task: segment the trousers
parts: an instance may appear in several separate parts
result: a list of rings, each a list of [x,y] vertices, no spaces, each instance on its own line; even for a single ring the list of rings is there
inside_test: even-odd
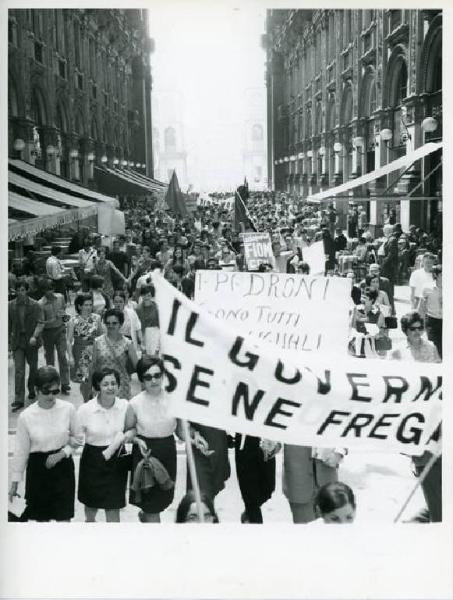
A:
[[[42,335],[45,356],[46,364],[49,365],[54,366],[55,362],[55,348],[57,352],[59,369],[61,381],[63,387],[69,386],[70,381],[69,374],[69,367],[67,359],[67,348],[66,329],[64,325],[62,326],[43,330]]]
[[[29,372],[27,384],[29,394],[34,395],[35,392],[34,383],[36,375],[38,362],[38,350],[37,346],[31,346],[27,344],[23,347],[19,347],[14,350],[13,356],[15,372],[15,401],[24,404],[25,396],[25,377],[26,361],[29,366]]]

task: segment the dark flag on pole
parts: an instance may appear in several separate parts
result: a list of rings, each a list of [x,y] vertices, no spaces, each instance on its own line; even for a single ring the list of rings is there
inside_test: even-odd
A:
[[[235,194],[235,210],[234,215],[235,231],[242,231],[241,222],[244,226],[244,230],[251,229],[254,231],[256,231],[253,221],[250,219],[249,212],[247,208],[247,201],[249,197],[248,185],[246,179],[244,181],[244,185],[238,187]]]
[[[165,200],[169,208],[176,214],[178,214],[183,217],[188,217],[188,211],[185,202],[184,196],[180,189],[176,173],[176,171],[174,170],[166,193]]]

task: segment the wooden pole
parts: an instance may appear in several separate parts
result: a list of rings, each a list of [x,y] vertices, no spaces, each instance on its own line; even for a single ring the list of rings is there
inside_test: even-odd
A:
[[[397,523],[412,498],[417,490],[421,485],[431,469],[438,458],[441,454],[433,453],[431,457],[418,478],[417,477],[417,482],[395,518],[393,523]]]
[[[202,507],[201,496],[196,470],[192,446],[189,429],[189,423],[185,420],[181,420],[182,424],[182,429],[185,442],[186,446],[186,451],[190,476],[195,497],[199,522],[203,524],[204,520]]]

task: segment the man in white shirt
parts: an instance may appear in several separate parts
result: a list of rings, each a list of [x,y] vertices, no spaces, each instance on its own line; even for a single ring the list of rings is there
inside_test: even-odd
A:
[[[79,264],[81,272],[81,276],[82,286],[84,291],[88,291],[88,280],[94,272],[95,263],[97,258],[97,251],[93,245],[93,237],[87,237],[84,243],[84,248],[79,251]]]
[[[58,246],[52,246],[51,250],[51,254],[46,261],[46,271],[49,278],[53,280],[54,284],[55,291],[62,294],[67,298],[66,292],[65,277],[65,269],[59,258],[62,250],[62,248]]]
[[[413,310],[417,310],[423,297],[423,290],[426,288],[433,288],[435,284],[435,281],[432,274],[432,270],[434,265],[435,257],[432,253],[426,252],[423,256],[423,263],[421,268],[413,271],[410,277],[409,284],[411,292],[411,302]]]

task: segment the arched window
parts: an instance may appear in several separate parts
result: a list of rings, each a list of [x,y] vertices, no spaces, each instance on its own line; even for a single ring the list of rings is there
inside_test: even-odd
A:
[[[263,139],[263,127],[259,124],[254,124],[252,128],[251,137],[252,141],[256,142],[264,140]]]
[[[174,128],[173,127],[169,127],[165,129],[164,137],[165,151],[168,152],[172,152],[176,151],[176,132]]]
[[[316,137],[322,133],[323,126],[322,128],[322,107],[321,102],[318,102],[316,109],[315,133]]]
[[[311,109],[307,107],[306,114],[306,121],[305,125],[306,131],[306,136],[305,136],[307,139],[312,137],[312,116]]]

